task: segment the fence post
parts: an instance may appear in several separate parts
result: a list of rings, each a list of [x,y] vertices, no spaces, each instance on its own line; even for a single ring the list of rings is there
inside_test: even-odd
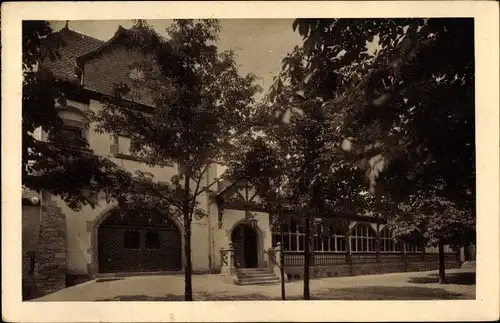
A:
[[[408,261],[406,251],[406,244],[404,240],[401,240],[400,242],[402,245],[402,259],[405,273],[407,270],[408,272]]]
[[[351,237],[350,233],[349,222],[347,222],[346,233],[345,232],[346,246],[346,261],[349,266],[350,274],[352,277],[353,273],[352,252],[351,247]]]
[[[380,253],[380,225],[378,222],[376,225],[377,231],[376,229],[375,242],[375,253],[376,257],[377,271],[381,273],[382,271],[382,267]]]

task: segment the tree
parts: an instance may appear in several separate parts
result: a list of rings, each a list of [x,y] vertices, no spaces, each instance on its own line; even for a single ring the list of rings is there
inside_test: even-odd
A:
[[[254,84],[256,77],[252,75],[239,76],[233,51],[219,52],[214,44],[218,40],[219,25],[217,20],[176,20],[167,30],[168,37],[161,36],[144,21],[138,21],[127,37],[119,39],[129,50],[142,52],[146,57],[145,61],[134,65],[144,73],[144,79],[138,81],[131,87],[124,84],[117,84],[114,96],[107,100],[103,109],[92,116],[98,131],[131,138],[133,143],[131,151],[151,166],[166,166],[173,163],[179,166],[179,173],[171,178],[170,183],[159,183],[146,173],[138,173],[123,182],[116,192],[116,196],[126,202],[128,210],[138,207],[150,209],[168,216],[180,217],[184,228],[185,278],[185,301],[192,301],[191,226],[194,217],[203,217],[206,213],[197,201],[201,195],[207,193],[219,180],[207,178],[207,172],[212,164],[219,161],[233,150],[236,138],[244,133],[253,109],[253,96],[261,89]],[[152,107],[145,107],[129,99],[139,92],[144,93],[152,99]]]
[[[65,44],[58,34],[53,34],[49,23],[45,21],[23,21],[22,30],[22,67],[23,71],[22,100],[22,186],[37,191],[45,191],[61,197],[71,208],[78,210],[84,205],[94,206],[94,201],[91,193],[98,192],[108,186],[112,186],[115,175],[119,173],[119,169],[111,162],[92,153],[85,139],[74,141],[63,134],[63,123],[59,116],[56,102],[63,103],[65,99],[62,82],[54,78],[50,70],[44,68],[43,62],[50,59],[55,60],[59,59],[58,49]],[[43,130],[47,134],[47,138],[38,138],[34,136],[35,131]]]
[[[469,19],[362,19],[342,20],[300,20],[296,22],[305,37],[304,46],[311,67],[308,71],[314,75],[320,70],[314,67],[318,61],[329,61],[331,65],[323,73],[336,75],[338,92],[335,99],[327,100],[332,91],[315,91],[326,99],[332,110],[340,110],[343,104],[344,113],[339,116],[343,122],[342,130],[345,138],[349,137],[359,146],[364,148],[371,147],[365,157],[370,158],[381,153],[386,162],[382,176],[377,182],[383,182],[386,191],[397,197],[396,190],[403,199],[413,192],[424,189],[434,190],[465,207],[473,207],[475,182],[474,153],[474,68],[473,20]],[[371,54],[366,52],[367,42],[378,39],[378,50]]]
[[[437,246],[439,251],[439,283],[446,283],[444,256],[444,245],[450,245],[456,249],[461,246],[466,246],[470,243],[475,241],[475,217],[468,210],[458,207],[455,203],[433,194],[429,194],[423,199],[423,194],[419,196],[410,196],[408,202],[398,205],[398,210],[393,217],[391,217],[388,224],[393,230],[396,237],[411,238],[416,238],[430,246]]]
[[[228,168],[225,175],[227,179],[235,184],[244,183],[255,189],[259,198],[257,201],[263,209],[269,213],[273,229],[279,226],[280,236],[283,237],[283,226],[286,220],[285,213],[289,211],[289,207],[287,199],[287,180],[288,163],[289,158],[280,152],[280,148],[275,141],[267,140],[262,136],[250,136],[241,138],[237,149],[226,164]],[[286,300],[284,261],[284,254],[281,252],[280,266],[281,284],[280,283],[282,300]]]
[[[345,160],[345,156],[339,144],[328,146],[335,141],[336,132],[331,132],[321,100],[314,97],[306,97],[296,93],[304,77],[303,52],[297,48],[290,56],[284,59],[285,68],[276,82],[276,87],[271,88],[266,103],[258,106],[253,129],[255,136],[240,146],[245,153],[234,157],[231,166],[236,172],[236,178],[245,178],[258,188],[261,197],[270,212],[276,214],[278,210],[272,207],[277,204],[284,205],[286,211],[295,213],[295,217],[304,224],[304,299],[310,299],[309,270],[313,253],[312,240],[315,219],[328,219],[339,215],[338,209],[345,209],[356,206],[351,201],[366,200],[361,193],[362,176],[354,170],[357,166],[349,160]],[[284,113],[286,122],[279,122],[279,111],[289,111]]]
[[[434,19],[297,19],[292,26],[304,37],[303,46],[287,57],[282,73],[274,85],[274,91],[278,90],[283,75],[297,72],[291,63],[294,55],[300,54],[304,61],[303,75],[293,90],[294,95],[305,99],[315,97],[322,102],[330,124],[330,130],[337,133],[336,143],[342,142],[348,158],[359,160],[360,169],[365,173],[371,191],[389,212],[388,217],[395,216],[397,205],[409,201],[413,195],[422,200],[432,197],[451,203],[458,209],[462,224],[473,224],[475,201],[474,99],[474,31],[472,19]],[[289,105],[279,112],[283,117],[292,110]],[[425,233],[431,228],[422,228]]]

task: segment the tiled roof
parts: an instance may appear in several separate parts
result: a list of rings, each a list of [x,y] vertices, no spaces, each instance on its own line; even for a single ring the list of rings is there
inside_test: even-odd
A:
[[[42,65],[50,69],[55,77],[60,80],[62,80],[77,84],[80,83],[79,79],[76,74],[76,58],[84,54],[94,50],[103,44],[103,41],[90,37],[68,29],[64,29],[58,32],[65,44],[62,48],[59,49],[60,58],[54,61],[47,59]]]
[[[129,77],[129,69],[131,64],[145,60],[145,58],[142,54],[135,52],[126,50],[123,46],[117,46],[115,40],[120,33],[121,35],[131,31],[120,27],[113,38],[105,42],[76,32],[68,29],[64,29],[59,32],[65,42],[65,46],[59,49],[60,59],[53,61],[47,60],[43,65],[50,69],[57,79],[70,82],[79,85],[81,81],[77,75],[77,60],[83,73],[83,88],[87,90],[101,94],[109,95],[113,94],[114,86],[122,82],[128,85],[132,88],[131,95],[126,98],[137,103],[152,106],[152,101],[151,96],[144,90],[133,89],[132,85],[132,81]]]
[[[130,66],[134,63],[139,63],[145,59],[144,55],[136,52],[129,51],[123,47],[110,44],[108,49],[101,52],[96,56],[84,62],[84,88],[94,92],[111,95],[113,92],[115,85],[122,82],[126,84],[132,89],[131,94],[128,98],[135,102],[147,105],[152,105],[152,100],[146,91],[140,91],[134,87],[132,81],[129,77]]]

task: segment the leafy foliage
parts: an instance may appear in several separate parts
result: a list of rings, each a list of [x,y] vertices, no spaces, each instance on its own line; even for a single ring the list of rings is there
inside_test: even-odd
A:
[[[248,132],[250,117],[253,112],[253,97],[260,89],[254,82],[256,78],[252,75],[239,76],[234,53],[230,51],[219,52],[213,43],[218,39],[219,25],[216,20],[176,20],[167,30],[167,37],[161,36],[144,21],[137,21],[135,27],[115,40],[132,51],[137,51],[144,54],[145,60],[134,64],[146,76],[132,85],[117,84],[114,96],[107,100],[103,109],[90,116],[95,123],[97,131],[130,138],[136,143],[130,150],[151,166],[166,166],[173,163],[179,166],[179,173],[171,178],[170,183],[159,183],[147,173],[132,175],[115,191],[116,196],[125,201],[128,208],[137,207],[155,209],[163,213],[182,217],[185,235],[186,281],[186,300],[192,300],[191,275],[191,224],[194,216],[200,217],[205,215],[205,210],[199,205],[198,196],[209,192],[220,179],[209,176],[210,167],[233,151],[238,138]],[[152,100],[151,106],[144,106],[132,100],[141,93]]]
[[[22,32],[23,58],[22,137],[22,186],[38,191],[43,190],[59,196],[72,208],[78,210],[84,205],[95,205],[93,194],[110,185],[114,182],[113,176],[117,170],[117,166],[107,160],[94,155],[89,149],[86,140],[75,141],[63,134],[63,122],[60,118],[56,103],[64,104],[63,84],[53,77],[52,73],[42,66],[44,60],[50,59],[54,60],[59,59],[58,49],[65,44],[57,34],[52,34],[52,29],[47,21],[23,21]],[[41,130],[47,134],[47,139],[34,136],[35,132]]]
[[[234,179],[244,178],[257,188],[262,202],[278,224],[284,219],[279,215],[283,209],[305,224],[305,248],[306,260],[304,264],[304,299],[309,299],[309,255],[312,248],[311,242],[313,219],[337,217],[346,212],[354,213],[360,210],[364,205],[368,205],[366,195],[361,195],[363,179],[354,162],[345,158],[345,154],[339,144],[334,144],[337,134],[331,131],[326,112],[320,99],[303,95],[294,95],[294,88],[301,72],[300,55],[293,57],[297,63],[296,68],[291,68],[281,76],[286,76],[285,82],[278,78],[276,91],[268,96],[267,102],[257,106],[253,128],[254,136],[247,138],[244,144],[240,144],[241,152],[233,157],[230,166]],[[285,123],[275,122],[280,111],[284,111]]]
[[[375,194],[372,205],[392,219],[394,226],[401,219],[414,219],[412,227],[419,230],[432,245],[438,237],[449,236],[452,231],[437,223],[459,222],[461,227],[473,230],[475,201],[474,94],[474,31],[472,19],[297,19],[293,26],[304,38],[303,46],[297,48],[283,60],[283,69],[270,91],[270,97],[281,100],[292,95],[305,101],[314,97],[323,106],[328,123],[330,146],[340,145],[346,152],[345,160],[358,160],[357,165],[365,174],[371,192]],[[412,201],[435,201],[447,201],[450,208],[449,212],[423,213]],[[283,104],[276,109],[286,125],[289,114],[301,113],[298,104]],[[427,214],[429,221],[425,222],[415,214]],[[404,205],[406,214],[402,217],[399,205]],[[283,92],[284,84],[288,84],[288,93]],[[408,229],[408,221],[399,225]],[[459,236],[464,229],[459,229],[455,234]]]
[[[296,184],[297,192],[316,192],[309,196],[324,208],[325,201],[343,204],[350,201],[341,197],[359,197],[358,177],[352,173],[362,173],[372,195],[356,199],[351,205],[360,205],[388,218],[397,235],[424,238],[428,244],[465,242],[474,238],[475,218],[474,81],[474,27],[472,19],[434,19],[296,19],[292,26],[303,38],[303,44],[283,59],[282,70],[270,89],[267,99],[274,104],[271,119],[279,118],[274,128],[290,142],[289,147],[300,141],[303,154],[304,166],[291,181]],[[297,133],[304,139],[295,141]],[[326,187],[325,194],[316,194]],[[296,120],[306,121],[298,125]],[[334,194],[340,190],[344,194]]]
[[[475,217],[466,210],[459,208],[453,202],[437,197],[431,197],[424,199],[420,198],[410,197],[410,203],[400,204],[394,216],[390,218],[389,225],[393,230],[396,236],[419,240],[430,246],[436,246],[440,243],[451,245],[456,247],[466,245],[475,242]]]
[[[335,81],[329,82],[327,90],[316,90],[314,94],[321,97],[332,113],[330,120],[340,127],[339,132],[359,147],[367,169],[369,159],[380,154],[385,164],[380,170],[373,170],[373,177],[382,176],[371,182],[380,184],[379,189],[399,200],[422,189],[430,190],[465,207],[473,208],[475,184],[474,117],[474,66],[473,19],[355,19],[309,20],[295,21],[304,40],[303,52],[306,65],[304,79],[310,81],[301,85],[304,91],[326,86],[320,74],[336,75]]]

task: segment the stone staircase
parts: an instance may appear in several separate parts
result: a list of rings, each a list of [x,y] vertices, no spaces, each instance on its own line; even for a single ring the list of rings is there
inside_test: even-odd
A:
[[[275,275],[272,268],[240,268],[236,270],[236,275],[239,280],[235,284],[242,285],[261,285],[280,284],[280,278]]]

